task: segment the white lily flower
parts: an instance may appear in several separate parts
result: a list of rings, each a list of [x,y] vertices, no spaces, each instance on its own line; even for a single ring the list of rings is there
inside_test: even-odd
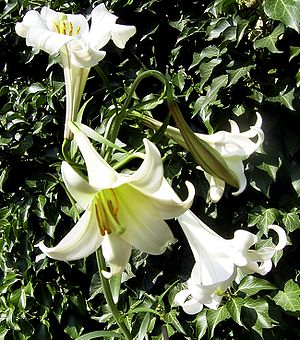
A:
[[[226,290],[235,279],[237,267],[246,274],[255,272],[264,275],[271,270],[272,266],[271,259],[275,252],[284,248],[287,243],[287,239],[285,231],[277,225],[270,225],[267,229],[273,229],[278,235],[279,239],[277,245],[273,247],[263,247],[257,250],[249,249],[260,240],[257,236],[245,230],[237,230],[234,234],[233,239],[224,239],[212,230],[206,225],[195,215],[191,211],[187,211],[181,216],[177,218],[187,238],[195,259],[195,263],[190,277],[187,282],[187,288],[179,292],[175,297],[175,302],[182,307],[187,314],[195,314],[201,311],[204,305],[214,309],[218,307],[222,300],[222,296]]]
[[[247,181],[244,172],[244,168],[243,161],[249,157],[253,153],[257,150],[264,140],[264,134],[261,128],[262,123],[262,119],[259,113],[256,113],[257,117],[257,120],[254,126],[251,126],[249,130],[244,132],[241,132],[236,122],[230,120],[231,132],[222,131],[209,135],[196,133],[196,136],[211,145],[216,150],[219,152],[225,161],[229,169],[237,176],[239,184],[239,190],[233,193],[233,195],[238,195],[246,189]],[[210,197],[213,202],[218,202],[222,196],[225,188],[225,182],[205,172],[205,176],[208,180],[210,184]],[[256,142],[251,141],[252,138],[257,138]]]
[[[163,175],[163,165],[159,151],[153,143],[144,138],[146,154],[141,166],[131,175],[116,172],[96,151],[84,133],[71,124],[72,132],[85,161],[88,175],[88,182],[81,176],[65,161],[62,165],[62,174],[63,180],[68,190],[79,206],[85,211],[71,231],[53,248],[47,248],[42,241],[39,246],[43,253],[54,259],[68,261],[79,259],[91,255],[101,244],[104,257],[110,265],[110,272],[102,273],[107,277],[122,272],[129,260],[132,246],[149,254],[162,254],[168,245],[174,242],[174,238],[165,220],[179,216],[191,206],[194,195],[194,186],[187,182],[188,196],[185,201],[180,200]]]
[[[66,90],[66,122],[73,121],[79,109],[81,99],[90,69],[105,57],[105,52],[99,50],[106,45],[111,38],[118,48],[124,48],[127,40],[135,34],[136,30],[134,26],[129,26],[116,24],[117,17],[107,11],[104,4],[100,4],[94,8],[91,14],[91,25],[89,29],[88,21],[82,14],[66,14],[52,10],[46,7],[42,8],[40,13],[34,10],[28,11],[25,15],[22,22],[16,24],[15,30],[19,36],[26,38],[26,44],[49,53],[51,55],[60,53],[62,64],[64,71]],[[67,124],[65,124],[65,139],[72,139]]]
[[[244,168],[243,161],[249,157],[253,153],[257,150],[264,140],[264,134],[261,128],[262,123],[262,119],[259,113],[256,113],[257,119],[255,125],[250,127],[249,131],[241,132],[236,122],[230,120],[231,132],[224,131],[220,131],[210,135],[205,134],[195,133],[197,137],[208,144],[222,156],[227,166],[237,178],[239,186],[239,190],[232,195],[238,195],[245,190],[247,182],[244,172]],[[218,202],[222,196],[225,188],[225,182],[221,179],[206,172],[200,167],[196,167],[204,171],[205,176],[209,182],[210,186],[209,196],[213,202]],[[188,149],[182,136],[179,129],[168,125],[166,129],[165,134],[187,150]],[[147,126],[157,129],[162,125],[162,123],[150,117],[143,116],[139,116]],[[257,138],[256,142],[251,141],[252,138]]]

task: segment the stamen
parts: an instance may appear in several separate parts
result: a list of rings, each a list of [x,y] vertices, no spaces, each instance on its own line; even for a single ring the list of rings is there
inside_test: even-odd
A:
[[[64,20],[61,24],[61,34],[66,35],[67,27],[67,25],[65,21]]]
[[[59,24],[58,23],[54,23],[55,30],[57,33],[61,33],[60,32]]]
[[[96,212],[96,216],[100,232],[103,237],[106,233],[109,234],[113,231],[118,234],[122,234],[124,232],[124,228],[119,224],[118,217],[119,206],[117,196],[113,189],[108,189],[100,191],[96,196],[94,203]]]
[[[69,36],[73,36],[73,26],[72,22],[69,22],[69,27],[68,34]]]
[[[80,32],[81,28],[79,25],[76,30],[74,35],[78,35]]]
[[[96,214],[96,216],[100,232],[101,235],[104,236],[105,236],[105,229],[103,225],[103,222],[101,217],[101,213],[99,213],[97,204],[95,204]]]

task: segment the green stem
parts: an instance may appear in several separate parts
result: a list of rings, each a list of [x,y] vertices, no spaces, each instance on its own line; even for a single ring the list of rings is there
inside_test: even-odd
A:
[[[125,337],[126,340],[131,340],[133,339],[131,335],[129,330],[122,320],[122,318],[117,308],[115,303],[114,303],[108,279],[105,278],[102,274],[102,270],[106,270],[105,260],[103,256],[101,247],[96,251],[96,255],[99,273],[104,295],[107,302],[109,306],[113,316],[116,322],[123,333]]]
[[[152,70],[148,70],[139,74],[136,78],[134,82],[131,86],[130,91],[125,101],[123,106],[119,112],[118,111],[114,117],[113,117],[108,130],[109,131],[109,135],[107,137],[110,141],[115,142],[116,139],[118,135],[122,122],[125,118],[127,109],[134,94],[136,89],[139,84],[144,78],[151,77],[151,76],[156,78],[161,81],[165,86],[166,82],[166,79],[164,75],[158,71]],[[110,158],[112,150],[110,148],[105,154],[105,160],[108,160]]]

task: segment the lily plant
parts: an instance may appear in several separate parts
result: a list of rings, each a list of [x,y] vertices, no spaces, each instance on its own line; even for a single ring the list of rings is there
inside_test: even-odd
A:
[[[287,243],[287,239],[285,231],[280,227],[276,225],[269,225],[267,230],[274,230],[278,236],[278,245],[264,246],[258,249],[251,249],[261,240],[258,236],[244,230],[236,230],[232,239],[225,239],[216,233],[198,218],[194,213],[189,210],[179,217],[178,220],[186,236],[194,256],[195,262],[191,275],[187,282],[187,288],[180,291],[175,297],[175,302],[183,308],[186,313],[191,314],[195,314],[201,311],[204,305],[215,310],[221,303],[224,293],[231,284],[236,278],[238,268],[245,274],[258,273],[265,276],[272,268],[272,263],[271,259],[276,252],[284,248]]]
[[[133,173],[118,173],[99,155],[87,137],[74,123],[70,123],[71,130],[74,134],[74,138],[80,150],[86,164],[88,180],[64,160],[61,168],[63,180],[70,194],[84,212],[78,221],[68,234],[55,247],[47,247],[43,242],[39,243],[39,247],[44,254],[51,258],[64,261],[71,261],[86,257],[93,253],[101,246],[103,255],[110,267],[110,271],[103,271],[103,275],[107,278],[111,276],[122,272],[129,260],[132,246],[144,252],[155,255],[162,254],[170,244],[174,243],[174,237],[165,220],[177,217],[185,212],[192,204],[195,192],[193,185],[187,182],[188,196],[186,200],[181,201],[164,177],[162,160],[156,145],[144,138],[145,154],[144,159],[139,168]]]
[[[22,22],[17,23],[15,28],[18,35],[26,39],[26,44],[33,47],[38,50],[42,50],[52,55],[59,54],[64,71],[66,94],[66,121],[74,121],[78,112],[83,93],[90,69],[105,57],[105,52],[101,50],[111,39],[117,47],[124,48],[127,40],[135,34],[136,30],[135,26],[116,24],[118,18],[107,10],[104,4],[100,4],[93,9],[91,13],[91,24],[89,27],[88,18],[80,14],[66,14],[55,11],[47,7],[43,7],[40,13],[34,10],[28,11],[25,15]],[[64,137],[68,140],[72,140],[72,135],[66,123]]]
[[[232,194],[235,195],[239,195],[246,189],[247,181],[244,171],[243,161],[245,160],[260,147],[264,140],[264,134],[261,128],[262,124],[262,119],[259,113],[255,113],[257,118],[256,123],[247,131],[241,133],[239,127],[235,121],[230,120],[231,132],[219,131],[210,135],[199,133],[194,133],[194,137],[203,143],[204,142],[216,151],[223,159],[228,168],[236,177],[238,184],[238,190]],[[213,172],[215,173],[209,172],[202,166],[196,167],[204,172],[205,176],[209,182],[210,186],[209,194],[211,201],[218,202],[221,198],[225,189],[225,181],[221,173]],[[180,130],[172,126],[168,125],[164,133],[170,138],[189,151],[189,149],[184,139]],[[138,115],[145,125],[158,130],[162,125],[161,121],[156,120],[151,117]],[[256,139],[256,141],[252,141],[252,139]]]

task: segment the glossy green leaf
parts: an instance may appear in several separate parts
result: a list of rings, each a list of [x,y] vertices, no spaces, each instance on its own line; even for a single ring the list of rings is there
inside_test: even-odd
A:
[[[279,20],[287,26],[294,29],[299,33],[300,15],[299,0],[264,0],[263,4],[266,15],[275,20]]]
[[[284,287],[284,291],[282,291],[278,292],[276,296],[273,299],[277,305],[278,305],[287,311],[291,311],[293,312],[300,311],[300,288],[298,284],[296,283],[291,279],[287,281]]]
[[[246,294],[249,296],[255,295],[257,293],[262,290],[272,290],[276,289],[276,287],[265,279],[259,278],[254,276],[248,275],[241,281],[238,287],[238,291],[240,291]]]
[[[208,328],[209,332],[211,338],[214,334],[215,329],[219,323],[230,318],[230,313],[227,311],[226,306],[222,306],[215,310],[209,309],[206,315],[207,317]]]
[[[267,48],[270,52],[275,53],[282,53],[283,51],[278,50],[278,48],[276,46],[277,41],[278,41],[284,32],[284,26],[283,24],[279,24],[272,32],[269,36],[258,39],[254,41],[254,48],[256,49],[263,48]]]

